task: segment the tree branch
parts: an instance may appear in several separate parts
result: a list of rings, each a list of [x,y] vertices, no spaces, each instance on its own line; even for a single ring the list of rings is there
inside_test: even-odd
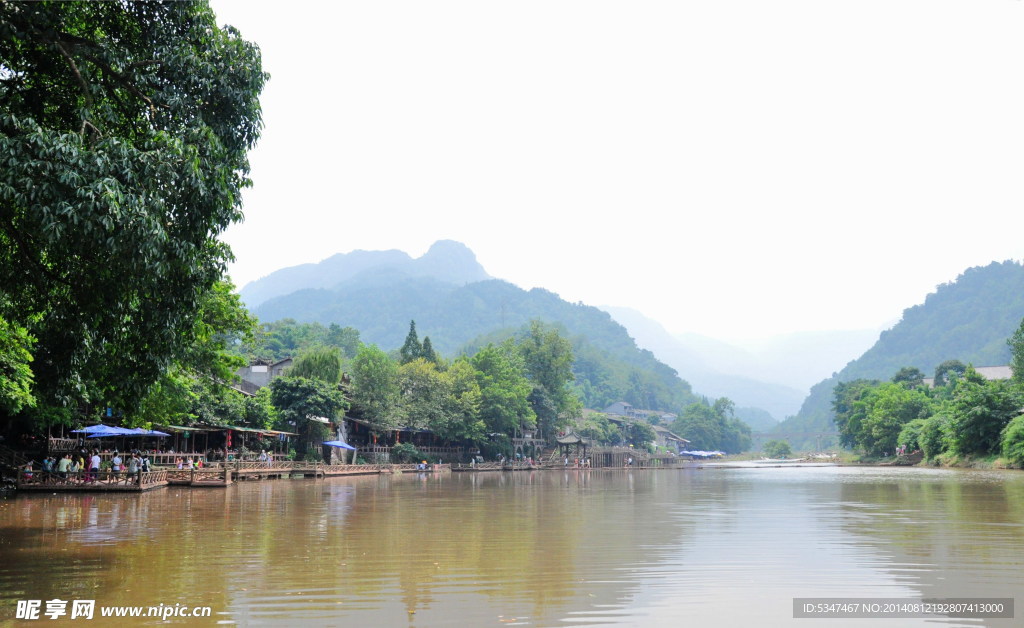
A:
[[[93,103],[93,99],[89,89],[88,83],[84,79],[79,69],[72,56],[60,41],[55,41],[54,44],[67,61],[81,87],[86,100],[86,107],[91,110]]]

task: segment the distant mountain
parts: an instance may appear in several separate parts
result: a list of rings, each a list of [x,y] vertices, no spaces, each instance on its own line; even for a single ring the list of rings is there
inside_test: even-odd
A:
[[[366,285],[381,281],[398,281],[407,277],[424,277],[451,284],[462,285],[491,278],[479,264],[471,250],[461,243],[449,240],[442,240],[433,244],[423,256],[414,259],[404,252],[398,250],[376,251],[357,250],[346,254],[337,254],[315,264],[306,264],[280,269],[267,276],[249,283],[240,290],[240,297],[250,308],[254,308],[273,298],[308,289],[332,289],[345,282],[355,279]]]
[[[831,405],[835,384],[860,378],[888,380],[903,366],[917,367],[929,375],[943,361],[953,359],[979,366],[1003,365],[1009,363],[1010,353],[1006,342],[1024,319],[1024,265],[1009,261],[968,269],[953,282],[939,286],[935,292],[928,295],[924,303],[905,310],[901,319],[892,329],[882,332],[877,342],[859,358],[849,363],[837,373],[812,387],[798,414],[776,427],[777,432],[835,432]]]
[[[740,407],[760,408],[779,420],[796,413],[806,393],[793,388],[717,370],[713,365],[714,359],[728,354],[729,363],[754,362],[756,358],[743,350],[705,337],[691,336],[702,341],[687,343],[667,332],[661,324],[630,308],[603,306],[617,321],[623,324],[636,341],[638,345],[650,351],[661,360],[673,368],[697,390],[712,398],[727,397]]]
[[[769,432],[777,426],[779,422],[772,415],[765,411],[758,408],[740,407],[736,407],[734,411],[735,416],[751,427],[752,431],[755,433]]]
[[[363,342],[375,344],[389,351],[402,345],[411,320],[415,320],[420,337],[429,336],[434,349],[444,355],[452,356],[483,337],[507,337],[534,319],[561,326],[574,345],[580,395],[590,407],[600,408],[622,399],[639,408],[674,412],[699,399],[673,369],[659,361],[648,351],[638,348],[625,329],[605,312],[590,306],[569,303],[543,289],[524,290],[504,281],[492,279],[460,285],[425,276],[413,276],[390,267],[376,267],[351,275],[332,289],[310,288],[269,299],[251,310],[263,321],[274,321],[289,318],[302,322],[332,323],[357,329]]]
[[[734,346],[691,334],[677,336],[687,348],[699,352],[711,369],[754,379],[783,385],[800,390],[804,396],[811,386],[839,370],[851,360],[867,351],[877,340],[882,328],[862,330],[836,330],[795,332],[762,339],[745,341]]]
[[[777,422],[797,413],[811,385],[835,372],[852,358],[864,352],[878,336],[878,330],[799,332],[746,343],[741,346],[693,333],[670,335],[660,324],[629,308],[605,306],[605,310],[626,327],[639,345],[652,351],[662,360],[674,368],[698,390],[705,394],[730,398],[740,407],[766,410]]]

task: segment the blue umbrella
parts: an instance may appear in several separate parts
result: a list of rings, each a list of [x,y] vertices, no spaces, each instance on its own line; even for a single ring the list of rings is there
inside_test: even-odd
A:
[[[112,435],[123,435],[128,431],[121,428],[100,424],[76,430],[72,430],[73,433],[83,433],[91,435],[111,436]]]
[[[134,429],[127,430],[124,435],[129,436],[169,436],[169,434],[163,432],[152,430],[147,430],[143,428],[132,428]]]
[[[356,448],[348,444],[343,441],[337,440],[331,441],[326,441],[322,443],[324,445],[346,449],[351,450],[355,450]]]

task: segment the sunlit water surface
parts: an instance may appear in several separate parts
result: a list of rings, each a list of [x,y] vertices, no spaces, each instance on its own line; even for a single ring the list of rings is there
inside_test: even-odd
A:
[[[318,480],[301,479],[243,483],[224,489],[166,489],[139,495],[22,495],[0,503],[0,625],[13,625],[17,599],[95,599],[98,606],[180,604],[212,607],[213,618],[175,622],[188,625],[317,626],[671,626],[692,625],[797,626],[1024,625],[1024,607],[1014,620],[925,619],[793,620],[793,599],[807,597],[1015,597],[1024,590],[1024,473],[914,469],[797,468],[422,474]],[[83,623],[43,619],[34,624]],[[121,626],[148,622],[123,620]]]

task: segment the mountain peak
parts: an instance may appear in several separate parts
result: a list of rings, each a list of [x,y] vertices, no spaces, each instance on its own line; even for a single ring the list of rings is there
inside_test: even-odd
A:
[[[315,264],[303,264],[280,269],[262,278],[249,283],[241,289],[240,294],[243,300],[251,309],[272,298],[309,288],[334,289],[344,283],[360,276],[373,275],[429,277],[443,282],[460,285],[486,280],[491,278],[477,261],[475,255],[465,244],[452,240],[439,240],[433,244],[423,256],[413,259],[405,252],[394,249],[383,251],[354,250],[348,253],[337,253]]]

